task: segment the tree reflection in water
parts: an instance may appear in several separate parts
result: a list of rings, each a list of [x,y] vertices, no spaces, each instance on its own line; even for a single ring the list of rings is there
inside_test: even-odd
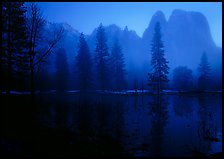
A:
[[[5,117],[4,115],[5,126],[3,130],[5,138],[2,141],[6,149],[10,147],[16,147],[4,154],[37,155],[37,157],[50,156],[96,157],[107,156],[153,156],[182,156],[203,155],[221,151],[222,144],[220,140],[220,136],[222,128],[221,123],[221,106],[222,100],[221,95],[193,95],[184,95],[180,96],[172,95],[121,95],[81,93],[73,94],[41,94],[36,97],[36,101],[23,103],[28,100],[28,97],[13,97],[21,106],[5,105],[4,109]],[[18,120],[10,119],[12,115]],[[35,102],[34,108],[29,106]],[[15,140],[10,140],[13,135]],[[27,113],[28,110],[33,113]]]
[[[192,116],[193,111],[194,109],[193,110],[193,105],[194,105],[191,99],[193,97],[189,97],[185,95],[186,96],[177,96],[173,97],[173,105],[174,111],[177,116],[184,117],[188,117]]]
[[[161,95],[154,95],[152,100],[153,101],[149,103],[149,107],[150,109],[149,114],[151,115],[152,119],[152,126],[150,131],[151,135],[150,134],[151,138],[150,142],[152,146],[151,145],[151,150],[152,156],[161,156],[162,154],[162,146],[164,138],[164,128],[167,124],[168,118],[169,118],[168,113],[168,103],[167,98],[165,98]]]
[[[202,153],[203,154],[207,154],[207,152],[211,152],[211,148],[212,142],[217,142],[220,140],[216,137],[218,136],[217,133],[218,133],[217,128],[217,124],[215,120],[213,107],[214,104],[211,99],[207,98],[207,96],[204,96],[202,95],[198,97],[199,108],[198,113],[199,118],[198,125],[197,133],[198,135],[198,140],[199,138],[198,144],[195,148],[197,151]]]

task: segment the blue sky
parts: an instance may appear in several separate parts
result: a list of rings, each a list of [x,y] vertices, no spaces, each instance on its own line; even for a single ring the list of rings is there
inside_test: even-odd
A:
[[[188,11],[196,11],[200,12],[205,15],[209,23],[212,35],[216,45],[222,47],[222,2],[39,2],[39,6],[40,6],[42,10],[44,15],[48,21],[55,22],[66,22],[79,31],[85,34],[89,34],[102,22],[104,26],[112,24],[115,24],[122,28],[123,28],[127,25],[130,30],[135,30],[137,34],[141,37],[144,31],[148,26],[151,18],[154,13],[159,10],[163,11],[167,20],[174,9],[182,9]]]

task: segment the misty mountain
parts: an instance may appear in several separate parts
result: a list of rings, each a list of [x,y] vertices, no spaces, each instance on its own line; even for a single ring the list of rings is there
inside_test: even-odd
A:
[[[222,49],[216,46],[211,35],[210,29],[207,20],[204,15],[198,12],[191,12],[180,10],[174,10],[168,20],[166,20],[164,14],[160,11],[156,12],[152,18],[148,27],[145,31],[142,38],[143,50],[144,51],[148,50],[145,48],[149,47],[149,42],[151,38],[152,40],[153,29],[156,21],[159,21],[161,25],[163,37],[165,48],[165,56],[168,58],[171,69],[180,65],[185,65],[190,67],[191,69],[196,70],[200,61],[200,58],[204,50],[207,52],[209,61],[213,67],[214,71],[221,68],[221,53]],[[220,70],[217,71],[220,72]]]
[[[159,22],[161,26],[161,32],[163,36],[167,31],[166,30],[167,26],[167,22],[165,18],[165,16],[162,11],[157,11],[152,17],[150,22],[149,23],[148,27],[146,28],[143,34],[142,41],[144,47],[146,48],[150,48],[151,41],[153,36],[154,29],[156,22]]]
[[[207,20],[204,15],[198,12],[190,12],[179,10],[174,10],[172,14],[167,22],[166,29],[166,33],[164,33],[164,38],[165,44],[170,61],[172,66],[183,64],[181,65],[189,65],[190,68],[195,69],[198,67],[198,63],[203,51],[207,52],[209,60],[214,67],[217,63],[221,64],[221,57],[221,48],[216,47],[216,46],[211,35],[210,29]],[[176,61],[171,61],[175,56]]]
[[[116,36],[121,44],[123,50],[128,77],[129,87],[132,87],[134,79],[137,79],[140,89],[143,84],[143,88],[147,88],[147,74],[150,69],[150,64],[151,56],[150,52],[151,48],[151,42],[154,30],[155,23],[159,21],[161,25],[162,39],[164,43],[165,56],[169,62],[170,70],[170,80],[172,77],[173,69],[179,66],[187,66],[193,70],[193,75],[197,75],[197,70],[203,51],[207,52],[208,59],[211,65],[212,73],[212,77],[218,77],[218,83],[221,84],[222,56],[222,49],[216,46],[211,35],[211,32],[206,17],[202,14],[198,12],[178,10],[174,10],[167,21],[162,11],[157,11],[152,17],[147,28],[145,30],[142,38],[137,35],[135,31],[129,30],[127,26],[123,29],[114,24],[108,26],[104,26],[107,39],[107,43],[110,51]],[[61,44],[65,49],[67,54],[70,71],[73,75],[75,68],[75,57],[77,53],[77,46],[80,33],[68,24],[64,23],[57,23],[57,25],[63,26],[66,32],[66,36]],[[86,35],[86,39],[92,55],[94,56],[96,32],[98,31],[96,27],[90,35]],[[220,86],[216,87],[220,89]]]

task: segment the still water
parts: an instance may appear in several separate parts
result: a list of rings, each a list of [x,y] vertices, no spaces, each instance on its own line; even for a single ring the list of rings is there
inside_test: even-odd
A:
[[[5,156],[15,155],[30,156],[91,156],[144,156],[148,157],[155,156],[166,157],[175,156],[201,156],[208,155],[222,151],[222,99],[221,94],[187,95],[164,95],[160,96],[152,95],[117,95],[95,94],[65,93],[57,93],[53,94],[39,94],[32,100],[26,95],[12,96],[10,102],[6,98],[3,105],[3,121],[1,143],[3,150]],[[17,104],[12,105],[12,101]]]

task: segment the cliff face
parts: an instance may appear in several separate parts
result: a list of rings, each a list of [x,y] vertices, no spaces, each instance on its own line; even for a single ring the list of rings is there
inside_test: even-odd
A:
[[[169,62],[170,70],[170,74],[172,77],[172,72],[175,67],[180,66],[187,66],[192,69],[194,74],[197,75],[197,69],[200,62],[201,55],[204,51],[207,53],[208,59],[212,69],[212,75],[218,78],[220,83],[221,79],[222,61],[222,49],[216,46],[211,35],[210,29],[207,20],[204,15],[198,12],[191,12],[180,10],[174,10],[171,15],[167,21],[161,11],[156,12],[152,18],[148,27],[145,31],[142,38],[142,47],[143,53],[147,51],[150,53],[150,45],[154,29],[155,23],[156,21],[160,22],[163,36],[162,39],[164,43],[165,51],[165,55]]]
[[[212,38],[209,26],[207,20],[201,13],[197,12],[189,12],[181,10],[174,10],[168,20],[167,22],[163,14],[160,10],[153,16],[148,28],[144,32],[142,39],[144,47],[147,47],[147,43],[149,44],[151,41],[155,23],[157,20],[161,25],[164,44],[165,45],[166,55],[170,62],[171,67],[175,67],[178,65],[189,65],[190,68],[195,69],[200,61],[201,56],[203,51],[206,51],[211,62],[214,62],[212,56],[220,56],[220,48],[216,47]]]
[[[164,12],[158,11],[152,16],[152,18],[149,24],[148,29],[147,27],[143,34],[142,40],[143,46],[147,47],[148,45],[149,47],[153,36],[154,31],[154,27],[157,21],[158,22],[159,22],[161,26],[161,32],[163,36],[167,31],[166,32],[167,22],[165,18],[165,15],[162,13]]]
[[[206,51],[210,60],[214,54],[220,54],[216,52],[217,47],[215,45],[211,35],[210,30],[208,23],[206,19],[201,13],[195,12],[188,12],[180,10],[174,10],[168,21],[167,26],[167,31],[164,38],[165,38],[166,45],[168,54],[170,59],[176,58],[175,59],[177,60],[172,64],[175,65],[173,66],[182,64],[183,65],[188,65],[193,69],[195,69],[200,61],[200,57],[201,57],[203,51]]]

